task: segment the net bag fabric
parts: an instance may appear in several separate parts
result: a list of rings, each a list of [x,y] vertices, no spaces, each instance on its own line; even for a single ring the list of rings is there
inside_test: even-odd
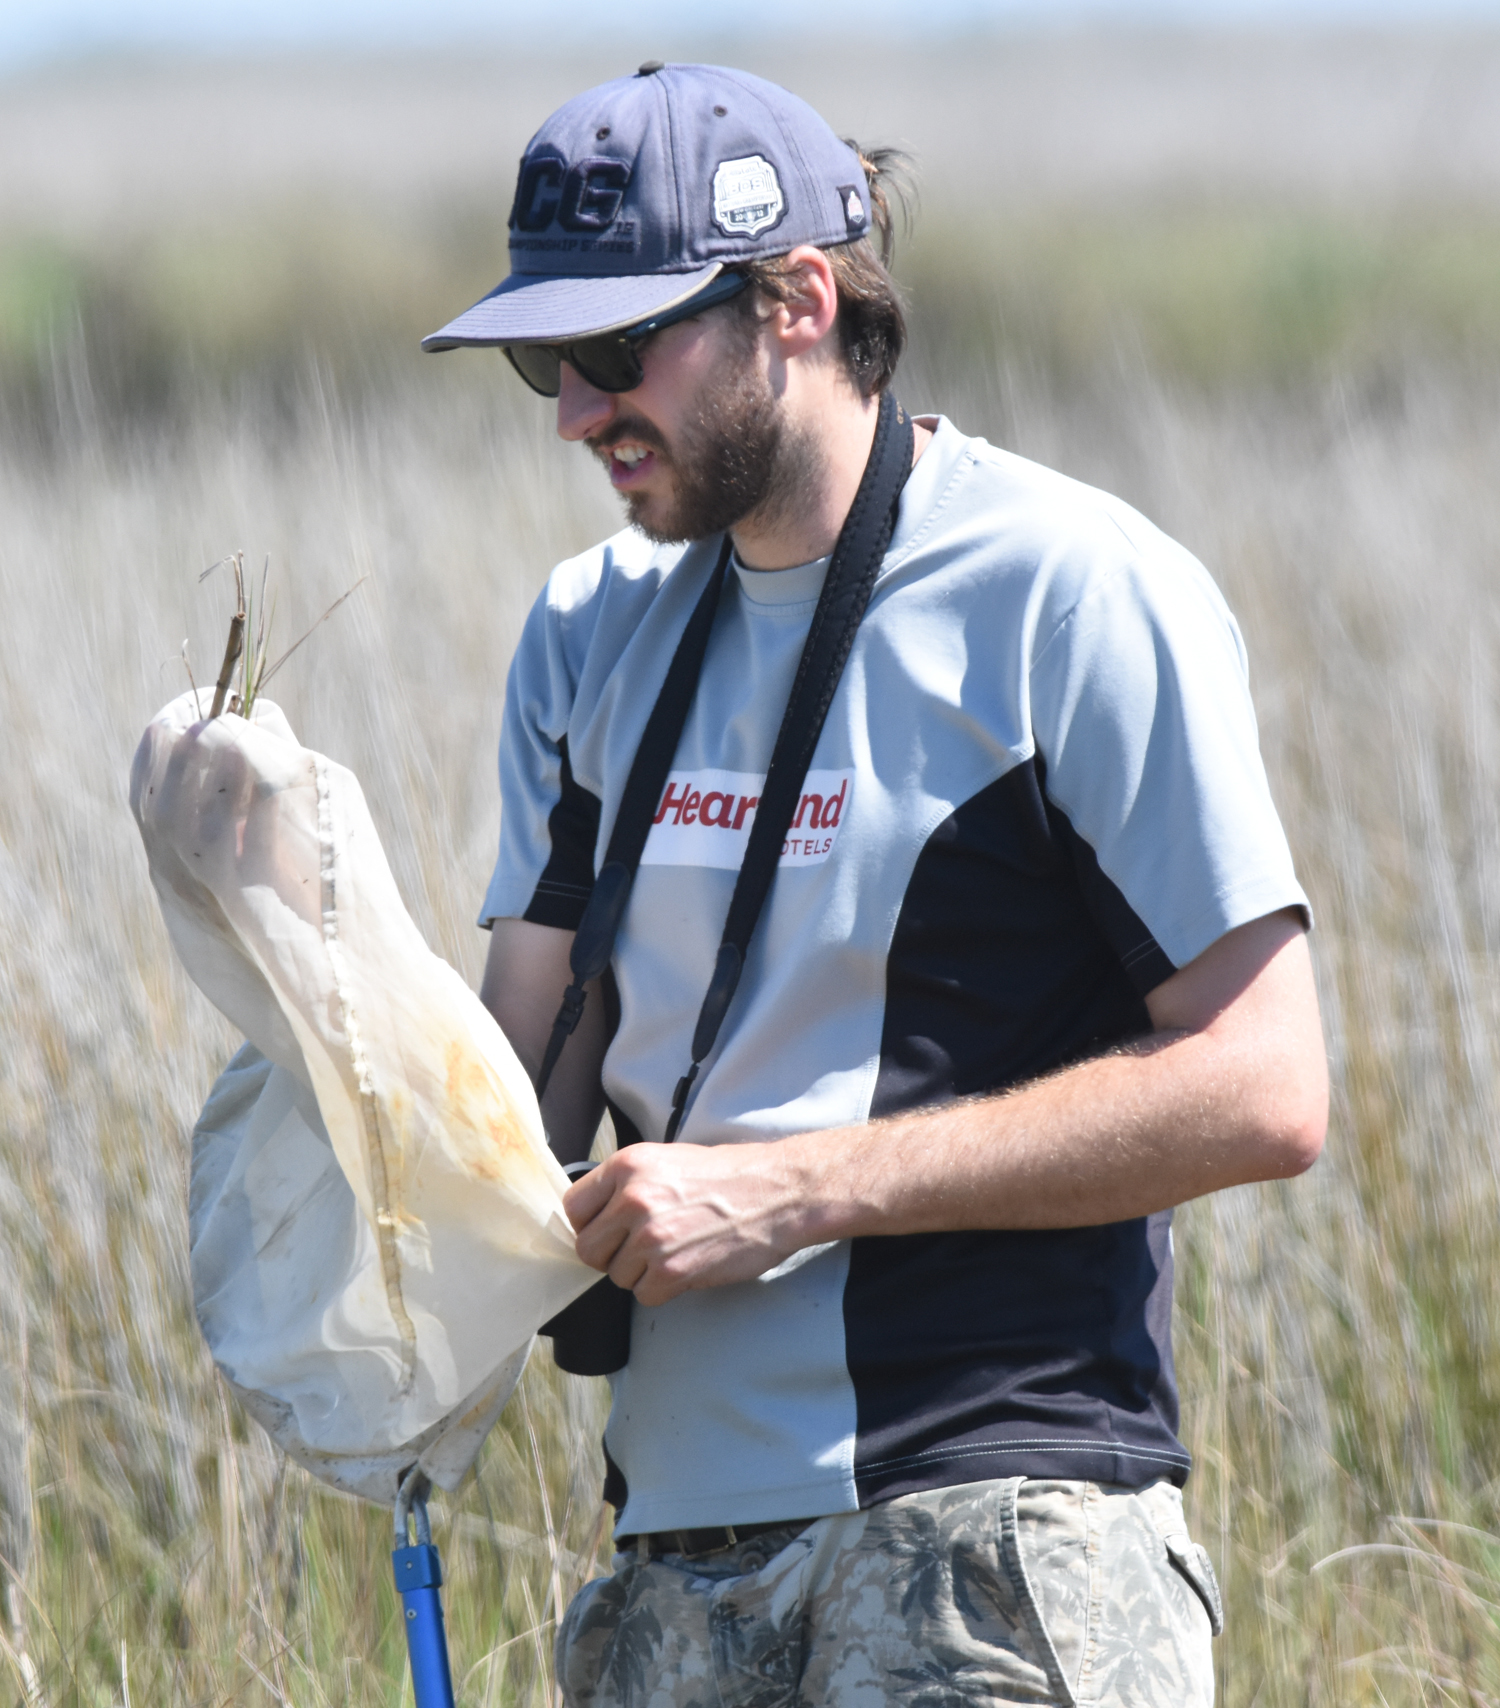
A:
[[[536,1328],[600,1278],[578,1260],[560,1198],[569,1183],[547,1148],[532,1085],[497,1025],[460,976],[428,948],[403,905],[355,776],[299,744],[278,707],[263,701],[245,718],[203,719],[193,692],[169,704],[148,726],[133,761],[129,794],[170,938],[192,979],[248,1040],[213,1088],[194,1132],[190,1184],[191,1271],[196,1311],[215,1360],[250,1412],[289,1454],[334,1486],[389,1505],[400,1474],[416,1462],[442,1487],[455,1487],[520,1377]]]

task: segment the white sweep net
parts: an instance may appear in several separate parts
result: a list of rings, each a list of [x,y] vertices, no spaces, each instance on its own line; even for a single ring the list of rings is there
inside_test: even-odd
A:
[[[429,950],[403,906],[355,776],[299,743],[275,705],[204,722],[192,692],[169,704],[148,726],[132,764],[130,796],[169,933],[190,977],[249,1040],[214,1086],[194,1134],[190,1197],[192,1277],[197,1315],[216,1361],[249,1410],[288,1453],[333,1485],[390,1505],[399,1473],[416,1462],[441,1486],[455,1487],[518,1380],[537,1327],[600,1278],[578,1260],[560,1200],[568,1182],[547,1148],[532,1086],[497,1025],[456,971]]]

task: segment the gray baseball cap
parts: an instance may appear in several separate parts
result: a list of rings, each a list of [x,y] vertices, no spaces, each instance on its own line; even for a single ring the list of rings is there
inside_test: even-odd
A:
[[[565,341],[628,327],[684,302],[728,266],[810,244],[826,247],[864,237],[870,229],[870,192],[857,155],[808,104],[768,81],[715,66],[646,62],[635,75],[601,85],[564,104],[535,134],[523,155],[509,223],[511,274],[482,300],[421,342],[429,352],[475,345]]]

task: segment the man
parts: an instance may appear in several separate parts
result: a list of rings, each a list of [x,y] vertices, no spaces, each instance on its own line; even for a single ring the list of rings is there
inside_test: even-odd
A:
[[[663,1140],[814,606],[868,461],[905,329],[870,233],[888,234],[879,173],[795,97],[741,72],[651,63],[562,107],[527,147],[511,217],[512,275],[427,345],[500,344],[532,388],[557,399],[557,430],[601,458],[634,526],[553,572],[510,671],[502,749],[503,846],[482,919],[493,931],[483,995],[528,1066],[543,1060],[570,957],[659,688],[728,540],[733,548],[701,668],[612,951],[547,1087],[543,1109],[561,1160],[585,1158],[606,1095],[625,1144],[567,1196],[582,1257],[635,1296],[628,1362],[613,1379],[607,1490],[619,1506],[615,1573],[584,1588],[559,1632],[559,1674],[568,1703],[1210,1702],[1217,1587],[1183,1526],[1170,1337],[1170,1206],[1221,1187],[1305,1170],[1323,1142],[1326,1076],[1299,889],[1264,780],[1234,620],[1196,561],[1124,504],[922,417],[889,544],[831,704],[733,1002],[685,1097],[677,1142]]]

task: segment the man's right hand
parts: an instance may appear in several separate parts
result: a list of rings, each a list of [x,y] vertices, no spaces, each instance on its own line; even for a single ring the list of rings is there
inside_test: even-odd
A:
[[[564,1198],[564,1208],[577,1232],[577,1252],[582,1261],[601,1270],[645,1305],[659,1305],[687,1290],[753,1280],[809,1242],[803,1209],[807,1189],[796,1165],[796,1140],[718,1144],[640,1144],[618,1152],[573,1185]]]

